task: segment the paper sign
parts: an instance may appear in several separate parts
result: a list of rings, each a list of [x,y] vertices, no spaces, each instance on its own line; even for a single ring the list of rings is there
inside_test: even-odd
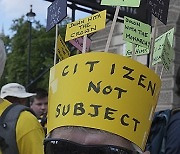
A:
[[[105,5],[116,6],[122,6],[135,7],[139,7],[140,4],[140,0],[102,0],[101,3],[101,5]]]
[[[155,44],[154,49],[153,60],[152,65],[154,65],[160,62],[161,62],[161,58],[164,42],[165,44],[165,41],[166,35],[171,45],[171,47],[173,46],[174,32],[174,28],[172,28],[172,29],[162,35],[155,39]]]
[[[167,37],[166,37],[163,49],[161,58],[162,60],[163,65],[167,71],[168,69],[169,71],[169,67],[173,59],[173,54],[174,56],[173,52],[174,54],[173,48],[172,48],[170,43]]]
[[[136,45],[135,46],[135,55],[139,56],[149,54],[150,50],[149,52],[149,49],[141,47],[142,46]],[[125,56],[132,56],[133,44],[128,42],[126,42],[126,45]]]
[[[153,15],[159,19],[162,23],[167,24],[167,20],[169,5],[170,0],[148,0],[148,4],[150,8]]]
[[[103,11],[102,11],[86,18],[80,20],[67,24],[66,31],[66,36],[65,41],[67,41],[83,36],[100,30],[104,28],[105,28],[106,16],[106,10],[105,10]]]
[[[47,16],[47,22],[46,31],[49,31],[51,29],[62,20],[67,16],[67,0],[55,0],[48,8],[47,13],[48,11]]]
[[[61,60],[62,60],[69,57],[70,56],[70,52],[67,47],[60,35],[58,36],[57,45],[57,53],[60,59]]]
[[[80,38],[76,38],[73,40],[68,41],[80,51],[82,52],[83,46],[83,39],[81,36]],[[89,51],[91,43],[91,40],[87,37],[86,47],[86,51]]]
[[[48,122],[47,127],[49,132],[58,127],[67,126],[81,126],[100,129],[119,135],[131,141],[137,145],[142,149],[144,149],[152,119],[152,115],[157,103],[158,97],[160,91],[161,83],[160,78],[151,70],[138,62],[120,55],[110,53],[98,52],[87,53],[73,56],[62,61],[53,67],[55,70],[55,76],[54,80],[58,80],[57,91],[53,93],[52,85],[53,81],[50,79],[48,102]]]
[[[145,48],[150,48],[150,38],[151,30],[151,26],[150,26],[147,24],[145,24],[137,20],[127,17],[125,17],[124,20],[124,26],[125,26],[124,28],[123,39],[128,42],[130,42],[134,44],[137,44]]]

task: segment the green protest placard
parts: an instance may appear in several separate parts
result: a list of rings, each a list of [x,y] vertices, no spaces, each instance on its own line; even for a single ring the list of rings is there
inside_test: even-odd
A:
[[[168,39],[171,46],[171,47],[173,46],[174,32],[174,28],[172,28],[172,29],[168,31],[162,35],[155,39],[155,42],[154,51],[152,65],[154,65],[162,61],[161,58],[163,47],[163,46],[165,42],[166,37],[166,35]]]
[[[161,57],[163,65],[166,70],[169,70],[170,65],[173,59],[174,52],[169,40],[168,41],[168,37],[165,38],[165,43],[164,44],[162,53]]]
[[[139,56],[149,54],[149,52],[150,50],[146,48],[142,47],[138,45],[135,45],[135,55]],[[125,56],[129,56],[127,57],[132,56],[133,44],[128,42],[126,42]]]
[[[101,5],[118,6],[122,6],[135,7],[139,7],[140,4],[140,0],[102,0],[101,3]]]
[[[145,48],[150,48],[150,38],[151,30],[151,26],[147,24],[145,24],[137,20],[127,17],[124,18],[124,23],[125,27],[124,28],[123,39],[128,42],[135,44],[137,44]]]

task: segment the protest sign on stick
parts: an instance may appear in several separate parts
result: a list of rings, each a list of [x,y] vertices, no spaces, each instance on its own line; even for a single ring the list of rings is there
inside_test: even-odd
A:
[[[70,56],[70,52],[65,43],[61,36],[59,34],[57,42],[57,47],[56,52],[59,57],[60,60],[63,60],[69,57]]]
[[[123,39],[128,42],[130,42],[134,44],[137,44],[141,46],[149,49],[150,47],[150,38],[151,30],[151,26],[150,26],[147,24],[145,24],[137,20],[127,17],[125,17],[124,20],[124,28]]]
[[[46,31],[49,31],[51,29],[57,24],[64,19],[67,15],[67,0],[55,0],[48,8],[47,13],[48,11],[47,16],[47,20]]]
[[[118,0],[120,1],[114,0],[110,0],[112,1],[106,0],[102,0],[101,3],[101,5],[112,5],[117,6],[116,9],[115,13],[111,27],[110,31],[106,45],[105,50],[105,52],[108,52],[109,48],[113,33],[115,26],[118,16],[120,10],[120,6],[124,6],[135,7],[139,7],[140,3],[140,0],[134,0],[133,2],[129,0]]]
[[[104,28],[105,28],[106,14],[106,10],[102,11],[86,18],[67,24],[66,30],[66,34],[65,41],[67,41],[83,36],[100,30]]]
[[[122,6],[135,7],[139,7],[140,4],[140,0],[102,0],[101,3],[101,5],[118,6]]]
[[[148,6],[149,6],[151,11],[153,15],[159,19],[160,21],[166,25],[167,24],[167,20],[168,14],[169,4],[170,0],[148,0]]]
[[[83,46],[83,37],[78,37],[80,38],[76,38],[74,39],[69,41],[70,43],[80,51],[82,52]],[[89,51],[91,43],[91,41],[87,36],[86,45],[86,51]]]
[[[166,37],[167,37],[172,48],[173,44],[174,34],[174,28],[171,29],[157,38],[155,40],[154,51],[152,61],[152,65],[154,65],[162,61],[161,57],[164,44]]]
[[[142,47],[138,45],[135,45],[135,55],[138,56],[145,55],[149,54],[149,49]],[[126,42],[125,47],[125,56],[129,56],[127,57],[132,56],[133,46],[133,44],[128,42]]]

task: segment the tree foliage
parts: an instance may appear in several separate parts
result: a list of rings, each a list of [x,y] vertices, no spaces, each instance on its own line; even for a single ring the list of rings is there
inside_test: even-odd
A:
[[[5,69],[3,76],[1,80],[1,86],[7,83],[14,82],[15,82],[19,83],[23,85],[27,85],[27,61],[28,57],[29,35],[29,22],[26,21],[23,16],[21,18],[14,20],[12,26],[11,25],[12,34],[13,34],[11,38],[8,36],[4,36],[3,40],[4,40],[7,53],[7,61]],[[30,80],[32,84],[30,84],[29,91],[31,91],[36,88],[39,87],[43,88],[48,89],[49,75],[49,68],[53,66],[54,50],[55,34],[55,30],[54,28],[48,32],[47,33],[45,27],[38,22],[36,22],[32,24],[31,50],[30,61]],[[65,34],[65,28],[62,26],[59,31],[59,32],[63,38]],[[41,74],[45,74],[42,77],[37,80],[37,77],[41,76]]]

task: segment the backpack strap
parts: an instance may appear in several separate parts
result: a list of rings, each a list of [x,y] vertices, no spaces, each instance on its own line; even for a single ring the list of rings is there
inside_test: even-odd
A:
[[[16,126],[19,116],[22,111],[32,111],[27,107],[22,105],[16,104],[12,104],[6,108],[2,114],[0,118],[0,136],[5,140],[5,144],[9,145],[8,146],[7,148],[2,149],[3,154],[17,154],[19,153],[17,144],[16,139]]]
[[[171,110],[162,110],[164,111],[160,111],[155,113],[151,128],[146,147],[146,150],[153,154],[160,154],[164,153],[165,138],[167,126],[171,115]]]

